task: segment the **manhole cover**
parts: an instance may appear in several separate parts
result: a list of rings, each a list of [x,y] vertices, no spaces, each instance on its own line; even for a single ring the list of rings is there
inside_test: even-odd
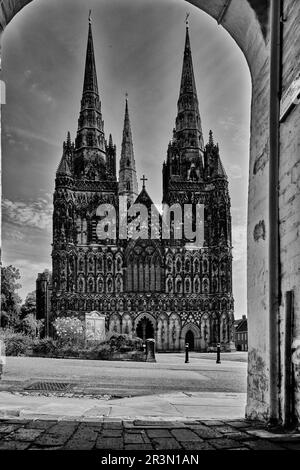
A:
[[[53,392],[57,392],[66,391],[70,388],[72,384],[71,383],[57,382],[36,382],[24,388],[27,390],[42,391]]]

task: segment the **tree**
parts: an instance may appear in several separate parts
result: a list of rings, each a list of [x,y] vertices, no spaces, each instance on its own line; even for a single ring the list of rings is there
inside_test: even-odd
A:
[[[21,288],[21,284],[17,282],[20,278],[20,273],[18,269],[11,265],[5,267],[1,267],[1,326],[5,327],[9,326],[13,327],[19,323],[20,307],[21,299],[17,293],[17,290]]]
[[[32,316],[36,317],[36,291],[34,291],[27,294],[27,295],[24,303],[21,308],[21,318],[23,319],[28,315],[34,315]]]
[[[38,333],[38,323],[35,317],[31,312],[24,317],[20,323],[18,330],[22,331],[25,334],[32,337],[36,337]]]

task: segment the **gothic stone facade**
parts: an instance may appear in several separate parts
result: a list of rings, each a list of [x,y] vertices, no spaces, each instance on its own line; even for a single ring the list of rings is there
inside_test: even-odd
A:
[[[163,204],[205,204],[205,241],[203,247],[196,249],[188,247],[186,241],[174,239],[174,230],[170,240],[97,239],[97,206],[108,202],[118,208],[118,195],[126,195],[130,203],[142,203],[149,207],[152,203],[144,184],[140,194],[138,188],[127,99],[126,103],[122,146],[118,180],[116,174],[116,148],[111,137],[106,142],[97,79],[91,23],[88,38],[83,92],[76,141],[72,143],[70,133],[63,147],[63,154],[56,176],[54,198],[53,229],[53,270],[52,317],[76,315],[83,320],[86,312],[96,310],[105,314],[107,330],[139,336],[155,338],[157,350],[174,351],[182,350],[187,340],[193,350],[208,350],[220,341],[224,349],[231,349],[233,332],[232,261],[230,201],[227,176],[221,162],[218,145],[214,144],[212,133],[206,146],[204,144],[194,76],[188,26],[186,30],[186,38],[176,124],[163,168]]]

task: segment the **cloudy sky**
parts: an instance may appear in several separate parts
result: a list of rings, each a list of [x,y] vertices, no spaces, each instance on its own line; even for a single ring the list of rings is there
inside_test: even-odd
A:
[[[204,134],[207,140],[210,128],[214,131],[215,141],[219,142],[223,162],[229,177],[232,206],[234,258],[234,291],[237,318],[246,312],[246,225],[249,128],[251,89],[250,76],[245,59],[231,37],[212,19],[198,9],[182,0],[43,0],[35,0],[14,18],[4,33],[2,45],[2,76],[7,88],[7,103],[3,108],[3,131],[2,135],[3,163],[3,223],[2,232],[4,264],[12,264],[19,268],[22,276],[21,298],[34,289],[37,273],[51,266],[51,233],[52,200],[55,172],[62,154],[62,143],[69,129],[75,139],[82,88],[88,23],[88,9],[92,8],[94,42],[106,137],[111,132],[120,156],[125,93],[128,92],[137,171],[140,177],[145,173],[148,178],[147,188],[154,202],[161,203],[162,187],[161,169],[174,124],[181,72],[185,33],[185,14],[190,12],[190,32],[197,87]]]

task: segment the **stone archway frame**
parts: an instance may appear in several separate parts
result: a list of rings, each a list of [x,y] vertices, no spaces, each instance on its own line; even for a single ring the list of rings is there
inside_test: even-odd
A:
[[[270,298],[270,287],[274,288],[268,275],[278,276],[278,270],[272,263],[275,254],[269,248],[270,237],[277,239],[278,235],[277,230],[272,230],[274,223],[270,214],[270,204],[278,199],[277,184],[270,184],[270,164],[270,147],[272,142],[274,152],[274,134],[274,125],[270,125],[269,116],[274,116],[270,83],[274,84],[274,77],[277,73],[271,73],[270,61],[271,53],[270,42],[273,47],[276,43],[270,33],[270,23],[269,15],[270,7],[276,1],[263,0],[185,0],[215,19],[230,35],[241,50],[248,64],[252,80],[251,129],[248,205],[247,280],[249,350],[247,412],[247,416],[254,419],[265,419],[270,416],[270,394],[278,394],[277,385],[270,378],[270,364],[278,360],[278,354],[268,347],[269,336],[273,317],[277,321]],[[19,11],[34,0],[1,0],[0,5],[0,31],[4,30],[7,25]],[[257,383],[266,385],[261,389],[256,387]],[[275,311],[278,315],[278,305]],[[258,369],[257,363],[262,364]]]
[[[188,322],[190,323],[185,324],[181,331],[180,336],[180,349],[183,351],[185,348],[185,338],[188,331],[190,330],[193,332],[194,336],[194,351],[200,351],[201,347],[201,343],[200,342],[201,338],[200,333],[200,328],[196,325],[193,323]]]
[[[153,315],[148,312],[140,312],[135,319],[133,323],[134,328],[134,332],[135,336],[136,334],[137,327],[139,323],[143,318],[147,318],[151,323],[152,324],[155,335],[155,340],[157,343],[157,321]]]

